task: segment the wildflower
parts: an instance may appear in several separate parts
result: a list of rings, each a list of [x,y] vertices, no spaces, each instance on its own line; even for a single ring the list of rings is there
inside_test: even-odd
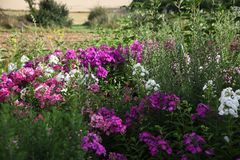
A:
[[[106,150],[105,148],[101,143],[102,140],[101,139],[97,134],[91,132],[89,133],[85,136],[82,138],[82,142],[81,146],[83,150],[87,151],[91,150],[95,151],[97,155],[106,155]]]
[[[223,90],[221,93],[221,97],[219,99],[220,103],[221,103],[218,109],[219,113],[219,115],[229,115],[229,114],[233,116],[234,117],[238,117],[239,102],[240,96],[238,95],[239,91],[237,89],[237,94],[232,90],[233,89],[229,87],[224,89]]]
[[[127,160],[126,156],[122,154],[115,152],[111,152],[110,151],[108,160]]]
[[[209,111],[210,111],[209,106],[206,105],[202,103],[200,103],[197,105],[196,112],[198,112],[192,115],[192,120],[197,120],[195,119],[199,117],[200,118],[204,118]]]
[[[138,63],[133,66],[133,70],[132,75],[137,75],[135,74],[140,73],[140,76],[143,77],[144,77],[150,73],[142,66],[140,65],[142,64]]]
[[[49,58],[49,63],[58,64],[59,62],[59,61],[58,57],[54,55],[50,55]]]
[[[29,61],[30,60],[27,56],[23,55],[20,60],[22,63],[25,63]]]
[[[144,142],[148,147],[151,155],[154,156],[156,156],[158,154],[159,150],[160,149],[164,151],[169,155],[173,154],[172,153],[172,149],[166,140],[161,139],[161,137],[159,136],[156,137],[151,134],[152,133],[147,132],[143,132],[139,134],[139,137],[140,141]]]
[[[47,77],[51,77],[51,76],[54,72],[54,70],[52,68],[48,67],[44,70],[44,72]]]
[[[224,140],[228,143],[230,142],[230,140],[228,136],[224,136]]]
[[[151,108],[156,109],[165,110],[171,112],[173,112],[176,108],[177,104],[180,100],[179,97],[178,97],[174,94],[170,94],[162,93],[158,91],[159,92],[155,92],[147,97],[148,102],[149,101]]]
[[[213,156],[214,154],[214,149],[212,148],[210,148],[204,151],[207,156]]]
[[[134,43],[130,46],[132,53],[133,58],[137,60],[138,63],[141,63],[142,62],[142,58],[143,46],[137,39],[135,42],[134,40]]]
[[[9,95],[10,95],[10,91],[6,88],[1,88],[0,91],[0,102],[4,102]]]
[[[97,76],[102,78],[106,78],[108,74],[108,71],[104,68],[100,66],[99,66],[97,70]]]
[[[66,58],[67,60],[72,59],[76,59],[77,57],[76,52],[75,54],[75,50],[67,50],[66,54]]]
[[[164,48],[168,50],[174,50],[176,47],[176,41],[173,39],[167,39],[164,43]]]
[[[144,108],[144,105],[142,104],[137,105],[139,106],[133,106],[130,108],[130,112],[127,112],[125,116],[126,116],[126,125],[129,126],[131,125],[133,121],[137,120],[137,119],[140,115]]]
[[[124,125],[121,119],[115,115],[114,111],[111,111],[104,107],[101,107],[96,114],[91,115],[91,119],[90,124],[91,127],[100,129],[108,135],[112,133],[124,133],[126,129],[126,125]]]
[[[100,88],[98,84],[94,83],[95,84],[91,84],[89,87],[90,90],[94,93],[95,93],[99,92]]]
[[[213,87],[213,80],[210,80],[204,85],[203,90],[204,92],[207,88],[212,87]]]
[[[145,87],[147,91],[158,91],[160,89],[160,85],[155,82],[155,80],[150,79],[146,82]]]
[[[17,69],[17,68],[16,64],[12,63],[8,64],[8,71],[9,73]]]
[[[184,138],[183,142],[186,147],[185,146],[185,150],[191,152],[192,154],[201,153],[203,150],[202,145],[206,143],[203,137],[198,135],[194,132],[190,133],[184,135]]]

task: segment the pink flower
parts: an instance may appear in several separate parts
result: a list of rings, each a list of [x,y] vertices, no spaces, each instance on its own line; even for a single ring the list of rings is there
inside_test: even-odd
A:
[[[99,92],[100,88],[98,84],[94,83],[96,84],[91,84],[90,87],[89,87],[92,92],[95,93]]]
[[[97,76],[102,78],[106,78],[108,74],[108,71],[104,68],[100,66],[99,66],[97,70]]]
[[[9,95],[10,95],[10,91],[6,88],[1,88],[0,91],[0,102],[4,102]]]

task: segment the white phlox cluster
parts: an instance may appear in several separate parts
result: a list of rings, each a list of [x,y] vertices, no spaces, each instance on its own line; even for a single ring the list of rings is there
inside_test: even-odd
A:
[[[133,66],[133,70],[132,75],[140,74],[141,77],[144,77],[150,74],[149,73],[140,63],[138,63]]]
[[[238,117],[239,104],[240,96],[240,90],[236,90],[235,93],[231,87],[230,87],[223,89],[223,91],[221,93],[221,97],[219,98],[220,104],[219,109],[218,107],[219,115],[231,115],[236,118],[237,117]]]

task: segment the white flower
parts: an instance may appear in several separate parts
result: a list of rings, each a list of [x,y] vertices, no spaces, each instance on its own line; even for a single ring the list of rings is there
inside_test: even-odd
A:
[[[230,142],[230,140],[228,136],[224,136],[224,140],[228,143]]]
[[[49,63],[58,64],[59,62],[59,61],[58,57],[54,55],[50,55],[49,59]]]
[[[17,69],[17,68],[16,64],[12,63],[8,64],[8,71],[9,73]]]
[[[204,85],[203,90],[203,91],[207,89],[208,88],[213,86],[213,80],[210,80]]]
[[[138,63],[134,65],[133,66],[133,70],[132,75],[136,75],[137,74],[141,76],[142,77],[144,77],[150,73],[142,66],[140,65],[142,64]]]
[[[22,56],[20,61],[23,63],[25,63],[29,61],[30,59],[26,56],[24,55]]]
[[[220,103],[221,103],[218,109],[219,113],[219,115],[229,115],[229,114],[236,118],[238,117],[239,103],[239,95],[240,91],[238,89],[235,93],[232,89],[232,88],[229,87],[224,89],[223,90],[221,93],[221,97],[219,99]]]
[[[64,75],[61,71],[56,77],[56,79],[59,83],[60,82],[64,80]]]
[[[44,72],[47,77],[51,77],[51,76],[54,72],[54,70],[52,68],[48,67],[44,70]]]
[[[64,81],[65,80],[67,82],[69,82],[71,78],[69,74],[67,73],[65,73]]]
[[[155,80],[150,79],[146,82],[145,87],[147,91],[153,91],[151,90],[158,91],[160,89],[160,85],[155,82]]]

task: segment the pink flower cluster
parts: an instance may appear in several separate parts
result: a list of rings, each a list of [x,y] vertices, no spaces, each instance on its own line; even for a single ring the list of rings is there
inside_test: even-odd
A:
[[[205,139],[202,136],[198,135],[194,132],[190,133],[188,133],[184,135],[184,139],[183,142],[186,147],[185,146],[185,150],[193,154],[200,153],[204,152],[203,151],[202,145],[206,143]]]
[[[55,78],[51,78],[49,79],[43,83],[37,84],[34,86],[35,90],[35,92],[34,97],[38,99],[40,104],[40,108],[45,108],[45,106],[51,104],[49,105],[54,105],[58,102],[60,102],[64,100],[64,99],[60,92],[61,92],[63,84],[62,82],[58,82]]]
[[[104,107],[102,107],[102,108],[98,110],[98,112],[90,116],[90,125],[92,128],[96,128],[106,133],[106,135],[108,135],[112,133],[124,133],[126,130],[126,125],[124,125],[121,119],[115,115],[114,111],[112,109],[111,111]]]
[[[81,146],[83,150],[87,151],[91,150],[95,151],[97,155],[106,155],[106,151],[105,147],[101,144],[101,137],[100,137],[96,134],[91,132],[89,133],[85,136],[82,139],[82,141]]]
[[[174,94],[172,94],[162,93],[158,91],[156,92],[155,92],[148,96],[147,99],[149,101],[150,105],[153,109],[158,109],[167,111],[172,112],[176,109],[177,105],[180,100],[181,99]]]
[[[110,151],[108,160],[127,160],[126,156],[122,154],[115,152],[111,152]]]
[[[139,137],[140,141],[144,142],[147,145],[151,155],[154,156],[155,156],[159,153],[159,149],[161,149],[161,150],[166,152],[169,155],[173,154],[172,153],[172,149],[167,141],[163,139],[159,136],[156,137],[151,134],[152,133],[147,132],[143,132],[139,134]]]
[[[197,113],[192,114],[191,118],[192,118],[193,121],[197,119],[198,118],[203,118],[207,115],[206,114],[210,112],[210,110],[209,106],[206,105],[202,103],[200,103],[197,105],[196,112]]]

